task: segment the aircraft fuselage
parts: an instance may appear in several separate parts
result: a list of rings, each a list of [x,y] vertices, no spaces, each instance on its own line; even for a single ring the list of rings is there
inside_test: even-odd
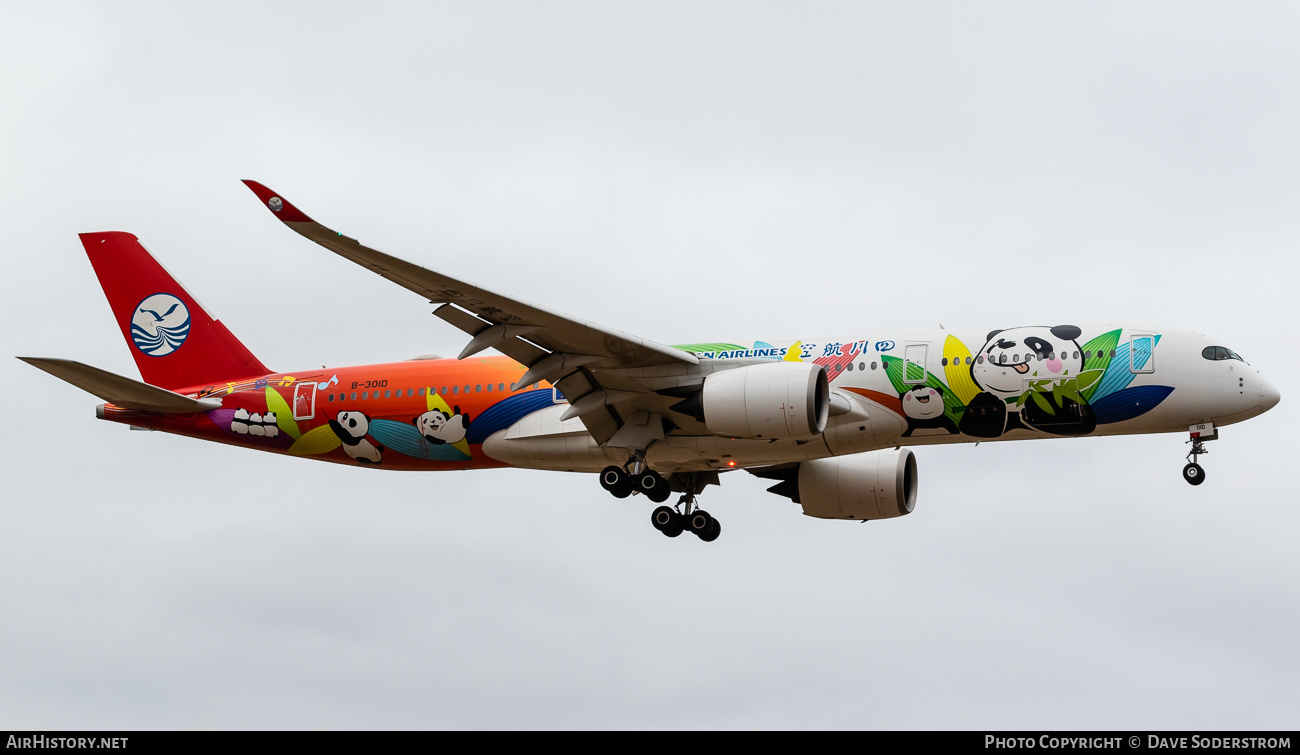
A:
[[[654,422],[664,422],[662,438],[646,448],[646,464],[663,473],[734,469],[864,452],[898,446],[1186,431],[1201,422],[1220,427],[1256,416],[1277,403],[1278,391],[1258,372],[1214,339],[1184,330],[1109,325],[1021,326],[992,331],[931,332],[886,338],[686,346],[700,363],[625,370],[625,377],[664,394]],[[527,369],[506,357],[471,357],[463,360],[435,359],[257,375],[218,385],[193,386],[176,392],[221,400],[221,408],[197,414],[153,414],[100,405],[102,419],[272,452],[380,469],[441,470],[510,466],[588,472],[627,461],[627,449],[596,443],[578,418],[561,419],[570,405],[548,382],[516,385]],[[673,410],[682,391],[716,372],[773,361],[811,362],[825,367],[834,402],[824,432],[811,440],[732,438],[713,434],[699,420]]]

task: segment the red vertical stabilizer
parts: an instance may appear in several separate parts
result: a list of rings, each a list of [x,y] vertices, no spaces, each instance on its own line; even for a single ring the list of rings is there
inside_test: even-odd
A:
[[[145,382],[168,389],[222,382],[239,378],[264,375],[270,372],[221,322],[213,319],[189,293],[147,252],[134,235],[122,231],[79,234],[118,323]]]

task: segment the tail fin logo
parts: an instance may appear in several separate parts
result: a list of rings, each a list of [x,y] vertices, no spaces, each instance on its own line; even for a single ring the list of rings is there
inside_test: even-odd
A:
[[[132,317],[131,334],[135,346],[146,355],[154,357],[166,356],[176,350],[185,342],[191,327],[190,313],[184,302],[172,294],[158,293],[148,297],[138,304]]]
[[[277,196],[272,196],[268,201],[268,205],[270,209],[276,212],[280,212],[283,207],[283,201]]]

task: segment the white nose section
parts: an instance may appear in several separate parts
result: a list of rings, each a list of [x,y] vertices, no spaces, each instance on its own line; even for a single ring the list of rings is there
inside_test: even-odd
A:
[[[1267,411],[1277,405],[1280,400],[1280,392],[1268,381],[1261,376],[1260,380],[1261,392],[1261,407],[1263,411]]]

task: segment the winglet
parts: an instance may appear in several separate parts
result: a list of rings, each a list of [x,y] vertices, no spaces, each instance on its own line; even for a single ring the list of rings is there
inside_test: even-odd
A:
[[[245,184],[273,213],[280,220],[287,223],[313,222],[311,218],[291,204],[290,202],[258,182],[251,180],[242,180]]]

